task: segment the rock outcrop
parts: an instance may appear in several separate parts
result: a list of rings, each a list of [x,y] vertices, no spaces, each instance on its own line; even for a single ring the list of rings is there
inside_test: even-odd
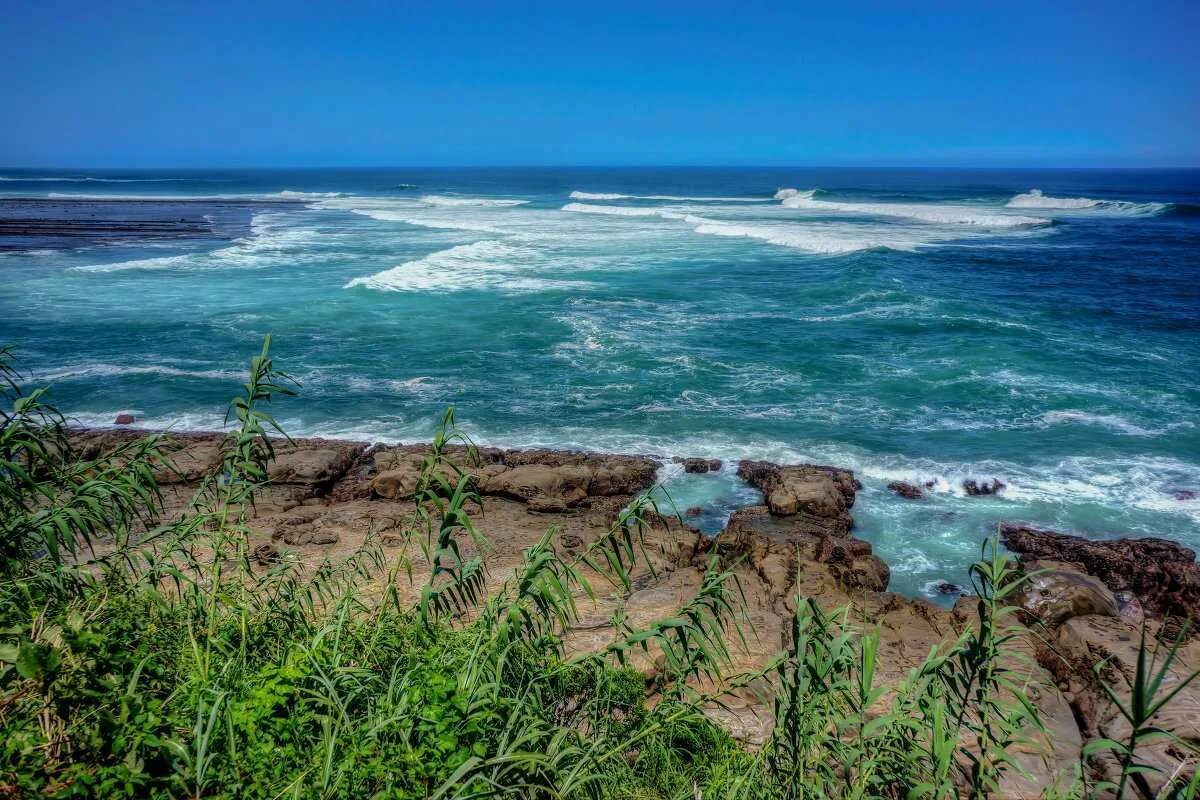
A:
[[[847,510],[852,506],[859,485],[851,472],[835,468],[811,465],[777,465],[769,462],[744,460],[739,463],[737,475],[762,492],[771,515],[783,517],[798,517],[792,528],[817,535],[843,536],[848,535],[852,522]]]
[[[734,571],[745,599],[746,644],[732,646],[733,670],[756,670],[788,643],[797,598],[811,598],[827,611],[846,608],[850,619],[880,629],[877,686],[898,686],[933,648],[949,641],[970,622],[975,599],[963,596],[953,610],[886,592],[891,572],[867,542],[852,536],[857,482],[850,471],[814,465],[742,461],[737,474],[762,492],[766,504],[736,510],[718,536],[708,537],[678,519],[650,515],[643,562],[633,570],[630,591],[607,586],[595,575],[596,600],[580,604],[582,618],[564,637],[567,653],[600,650],[618,635],[611,620],[619,613],[635,628],[672,615],[696,592],[713,555]],[[1144,617],[1150,637],[1167,637],[1180,628],[1175,619],[1200,609],[1200,573],[1191,550],[1157,538],[1099,542],[1009,524],[1002,529],[1004,542],[1034,576],[1017,598],[1029,629],[1018,627],[1010,678],[1039,710],[1045,727],[1013,750],[1024,772],[1010,771],[996,797],[1032,798],[1069,783],[1087,742],[1129,733],[1099,679],[1124,687],[1134,665]],[[417,576],[430,567],[419,547],[410,547],[404,532],[416,508],[412,501],[428,445],[368,447],[365,443],[306,439],[279,443],[270,488],[261,495],[250,517],[252,559],[264,568],[287,558],[313,565],[348,556],[374,535],[396,559],[402,552]],[[553,544],[566,554],[577,554],[603,534],[632,496],[653,485],[660,463],[651,457],[482,447],[473,461],[462,448],[450,448],[449,457],[482,498],[469,512],[487,538],[484,551],[464,536],[463,556],[485,555],[491,592],[519,566],[523,552],[553,526]],[[199,481],[221,462],[219,434],[171,434],[173,469],[160,469],[168,515],[185,508]],[[754,692],[770,686],[741,689],[707,712],[745,742],[762,743],[774,723]],[[1189,742],[1200,743],[1200,684],[1188,688],[1157,722]],[[1152,789],[1184,763],[1165,741],[1138,754],[1163,772],[1147,778]],[[123,430],[79,433],[75,445],[92,456],[140,434]],[[1183,643],[1170,680],[1179,681],[1200,665],[1200,643]],[[636,654],[633,662],[653,689],[662,679],[662,666],[651,654]],[[1097,777],[1112,773],[1112,761],[1099,755],[1086,762]],[[402,599],[416,600],[420,584],[401,579],[396,588]],[[460,472],[445,466],[443,477],[457,482]],[[938,590],[951,596],[963,590],[947,583]],[[886,692],[878,701],[880,710],[891,700]],[[1092,667],[1105,663],[1099,678]]]
[[[1078,571],[1096,577],[1114,592],[1127,591],[1137,598],[1146,612],[1167,616],[1200,617],[1200,569],[1195,552],[1174,542],[1156,538],[1125,538],[1109,540],[1095,540],[1013,524],[1005,524],[1001,526],[1001,543],[1017,554],[1023,563],[1035,560],[1052,560],[1070,565]]]

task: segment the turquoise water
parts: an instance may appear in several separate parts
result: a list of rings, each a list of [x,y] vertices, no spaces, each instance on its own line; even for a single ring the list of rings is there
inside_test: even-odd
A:
[[[201,230],[150,238],[132,232],[96,239],[10,237],[0,260],[0,341],[15,344],[29,373],[83,424],[106,424],[127,410],[145,427],[214,428],[263,334],[274,333],[277,360],[303,383],[301,396],[274,409],[289,432],[380,440],[426,440],[447,403],[480,442],[823,463],[853,468],[865,485],[855,512],[859,531],[893,567],[893,589],[926,594],[937,581],[965,582],[965,568],[999,520],[1019,520],[1092,535],[1162,535],[1200,546],[1200,404],[1200,179],[1199,172],[736,169],[393,170],[136,173],[0,171],[0,219],[60,212],[4,197],[63,197],[75,214],[96,196],[100,216],[195,218]],[[732,476],[732,464],[718,477],[684,478],[671,466],[663,474],[679,506],[714,505],[702,523],[720,525],[720,511],[752,500]],[[903,501],[884,489],[892,479],[935,484],[924,502]],[[997,497],[966,498],[960,486],[965,478],[1000,479],[1008,487]],[[159,197],[150,205],[111,198]]]

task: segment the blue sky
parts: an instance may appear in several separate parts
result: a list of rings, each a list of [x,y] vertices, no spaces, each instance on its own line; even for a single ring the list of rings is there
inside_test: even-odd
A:
[[[239,166],[509,164],[702,164],[1066,166],[1200,166],[1200,2],[1094,2],[690,3],[608,2],[499,3],[69,2],[7,2],[0,25],[3,78],[0,82],[0,163],[9,166]]]

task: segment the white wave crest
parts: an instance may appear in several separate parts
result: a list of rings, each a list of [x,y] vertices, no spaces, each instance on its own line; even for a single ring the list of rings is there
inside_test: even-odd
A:
[[[427,205],[449,207],[510,207],[528,204],[531,201],[520,199],[492,198],[427,195],[419,198],[419,202]]]
[[[1133,216],[1153,216],[1163,212],[1169,208],[1169,204],[1152,202],[1142,203],[1114,200],[1102,200],[1083,197],[1072,198],[1047,196],[1040,189],[1033,189],[1028,192],[1016,195],[1007,202],[1006,206],[1011,208],[1038,209],[1051,211]]]
[[[969,225],[987,228],[1001,228],[1049,225],[1049,219],[1000,213],[987,213],[971,207],[934,204],[859,203],[818,200],[813,197],[814,192],[783,189],[776,193],[784,207],[837,214],[844,213],[903,218],[944,225]]]
[[[122,365],[98,362],[51,368],[30,373],[28,377],[32,383],[85,379],[101,377],[114,377],[138,375],[149,375],[229,381],[240,381],[244,376],[243,372],[219,370],[194,370],[162,365]]]
[[[687,202],[712,202],[723,203],[734,202],[755,203],[768,202],[763,198],[728,197],[714,196],[684,196],[662,195],[634,195],[614,193],[597,193],[578,191],[572,191],[569,195],[569,199],[593,201],[634,200],[653,200]]]
[[[561,209],[570,212],[632,217],[650,217],[686,222],[697,234],[739,238],[748,238],[818,254],[835,255],[874,249],[912,250],[918,243],[898,237],[870,238],[843,230],[835,230],[814,225],[799,225],[791,223],[726,221],[695,215],[672,209],[569,203]]]
[[[328,198],[341,197],[345,194],[338,192],[312,192],[288,190],[282,190],[275,196],[291,199],[307,199],[316,200]]]
[[[454,214],[448,211],[437,212],[437,206],[432,206],[415,199],[369,198],[353,196],[325,200],[320,203],[320,207],[336,209],[384,222],[395,222],[438,230],[458,230],[492,234],[504,234],[508,232],[491,223],[490,219],[484,216]]]
[[[1071,410],[1048,412],[1040,416],[1040,422],[1046,426],[1065,424],[1076,424],[1089,425],[1106,428],[1121,434],[1132,436],[1158,436],[1180,427],[1192,427],[1190,422],[1177,423],[1156,429],[1147,428],[1136,424],[1117,415],[1100,414]]]
[[[794,188],[781,188],[773,194],[773,199],[780,200],[784,200],[796,197],[810,198],[814,197],[817,191],[816,189],[802,191]]]
[[[496,240],[483,240],[434,252],[427,256],[369,276],[352,279],[343,288],[363,287],[383,291],[412,292],[446,292],[487,289],[509,292],[529,292],[588,287],[590,283],[542,277],[536,272],[542,254],[533,248],[523,247]]]
[[[569,212],[632,217],[654,217],[675,220],[684,220],[687,215],[682,212],[663,208],[652,208],[629,206],[617,206],[580,203],[567,203],[561,210]]]

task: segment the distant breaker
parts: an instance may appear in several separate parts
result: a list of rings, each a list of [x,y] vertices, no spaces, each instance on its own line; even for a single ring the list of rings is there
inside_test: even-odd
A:
[[[510,207],[526,205],[531,201],[522,199],[473,197],[463,196],[426,195],[419,198],[419,202],[427,205],[453,207],[467,206],[484,207]]]
[[[787,188],[776,191],[775,197],[787,208],[836,213],[844,213],[903,218],[938,224],[969,225],[991,228],[1024,227],[1052,224],[1050,219],[1001,213],[988,213],[973,206],[949,205],[934,203],[888,203],[880,202],[860,203],[819,200],[815,199],[816,190],[801,190]]]
[[[1048,196],[1038,189],[1032,189],[1028,192],[1019,194],[1010,199],[1005,206],[1010,208],[1033,209],[1062,212],[1083,212],[1103,215],[1142,216],[1151,216],[1160,214],[1171,208],[1171,204],[1154,202],[1140,203],[1118,200],[1105,200],[1082,197],[1058,197]]]
[[[711,196],[685,196],[663,195],[634,195],[614,193],[595,193],[579,191],[571,191],[569,198],[575,200],[602,201],[629,200],[649,200],[687,202],[704,202],[725,203],[730,202],[753,203],[763,203],[770,201],[766,198],[729,197]]]

